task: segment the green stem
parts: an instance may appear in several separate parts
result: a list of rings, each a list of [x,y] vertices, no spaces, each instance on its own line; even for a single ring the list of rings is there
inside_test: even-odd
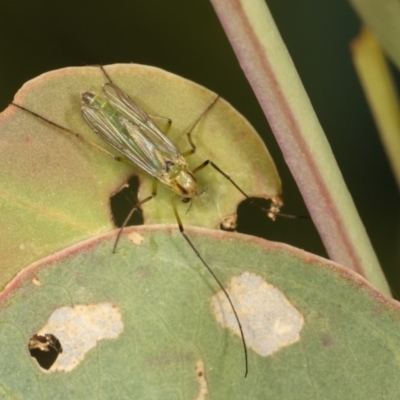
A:
[[[399,188],[400,188],[400,107],[398,95],[395,89],[395,84],[388,64],[378,42],[372,33],[365,27],[352,45],[352,51],[353,61],[379,132],[383,144]]]
[[[264,0],[211,0],[215,10],[235,52],[241,66],[254,91],[280,146],[286,161],[299,187],[311,215],[331,259],[361,274],[384,293],[390,294],[390,291],[368,237],[340,171],[325,135],[281,37]]]

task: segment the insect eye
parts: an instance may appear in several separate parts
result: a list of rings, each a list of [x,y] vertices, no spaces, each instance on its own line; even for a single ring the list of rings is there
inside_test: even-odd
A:
[[[193,199],[190,198],[182,197],[181,200],[183,203],[187,203],[191,201]]]
[[[167,160],[164,165],[164,168],[167,173],[174,164],[174,162],[169,160]]]
[[[86,93],[83,93],[81,97],[83,102],[88,105],[90,105],[90,104],[94,98],[95,97],[93,93],[88,92],[84,92]]]

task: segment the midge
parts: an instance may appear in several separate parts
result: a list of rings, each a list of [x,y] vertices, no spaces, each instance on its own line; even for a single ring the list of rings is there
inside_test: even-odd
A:
[[[141,206],[156,196],[158,181],[168,187],[172,193],[171,200],[172,206],[180,232],[193,251],[215,280],[228,300],[236,319],[241,334],[245,363],[245,377],[248,372],[248,357],[246,343],[241,323],[231,299],[218,277],[201,255],[185,232],[176,205],[176,195],[180,197],[182,201],[189,202],[201,193],[194,174],[207,166],[211,166],[226,179],[246,198],[250,198],[234,181],[211,160],[206,160],[191,171],[184,157],[196,153],[196,146],[192,138],[192,132],[197,125],[218,100],[218,95],[198,117],[186,134],[190,147],[188,151],[181,153],[162,131],[158,127],[149,115],[140,107],[123,91],[114,84],[103,67],[100,67],[108,82],[102,86],[102,95],[98,95],[88,92],[82,93],[82,116],[91,129],[103,140],[121,155],[116,156],[99,146],[85,139],[81,135],[42,116],[18,104],[12,104],[53,126],[63,130],[92,145],[104,152],[118,161],[129,162],[139,167],[154,178],[153,189],[150,195],[137,202],[126,218],[118,234],[113,249],[114,253],[123,229],[134,212]],[[279,206],[273,204],[270,210],[265,210],[274,217],[279,211]],[[170,119],[167,125],[172,125]]]

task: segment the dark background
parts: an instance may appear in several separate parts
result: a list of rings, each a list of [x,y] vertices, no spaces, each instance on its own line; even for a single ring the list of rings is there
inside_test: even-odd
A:
[[[180,0],[92,1],[2,0],[0,10],[0,48],[2,52],[0,67],[0,109],[4,109],[24,82],[44,72],[62,67],[131,62],[157,66],[202,84],[223,96],[245,115],[263,137],[275,160],[283,182],[286,213],[306,214],[304,205],[256,100],[239,66],[209,2]],[[268,3],[326,133],[350,191],[392,288],[400,295],[399,271],[399,194],[351,62],[349,45],[360,29],[360,22],[348,3],[344,1],[324,2],[313,0],[302,2],[295,0],[272,0]],[[246,214],[240,218],[240,229],[273,240],[285,242],[321,255],[326,254],[311,222],[306,220],[280,220],[273,224],[268,221],[261,221],[254,208],[244,206]]]

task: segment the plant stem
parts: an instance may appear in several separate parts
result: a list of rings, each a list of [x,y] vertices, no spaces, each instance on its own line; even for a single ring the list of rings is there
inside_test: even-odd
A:
[[[361,274],[384,293],[390,294],[390,291],[363,225],[347,188],[325,135],[281,37],[264,0],[210,0],[229,39],[241,66],[267,118],[288,165],[298,185],[308,209],[331,259]]]
[[[351,49],[354,63],[379,132],[399,188],[400,188],[400,108],[398,95],[395,89],[395,84],[387,62],[380,46],[378,42],[370,30],[364,28],[360,34],[352,44]]]

